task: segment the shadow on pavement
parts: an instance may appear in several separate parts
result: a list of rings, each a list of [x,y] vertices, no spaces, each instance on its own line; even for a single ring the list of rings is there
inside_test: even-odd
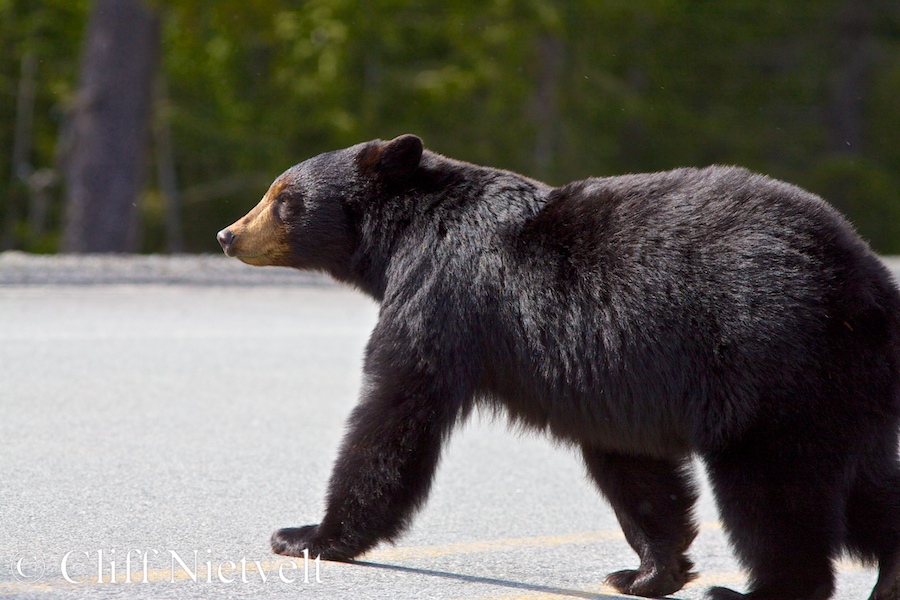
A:
[[[538,585],[514,581],[427,569],[362,561],[354,561],[350,564],[368,567],[441,578],[496,586],[532,592],[557,595],[564,597],[582,598],[588,600],[632,600],[634,596],[604,594]]]

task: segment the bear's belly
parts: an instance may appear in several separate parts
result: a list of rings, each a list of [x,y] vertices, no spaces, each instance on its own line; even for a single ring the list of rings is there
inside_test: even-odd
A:
[[[678,403],[663,398],[609,398],[601,394],[591,397],[568,393],[541,393],[535,385],[528,388],[515,386],[519,389],[493,390],[483,395],[495,411],[507,413],[513,423],[549,433],[559,440],[623,453],[662,457],[680,456],[690,452],[693,446],[691,424],[679,416]]]

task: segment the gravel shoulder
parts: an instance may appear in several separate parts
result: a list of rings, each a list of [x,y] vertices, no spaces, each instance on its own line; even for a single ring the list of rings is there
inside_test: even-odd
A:
[[[13,251],[0,253],[0,286],[53,285],[137,284],[243,286],[264,285],[287,286],[304,285],[327,286],[336,285],[327,276],[290,269],[269,267],[265,268],[252,267],[223,255],[92,255],[76,254],[36,255]],[[896,280],[900,281],[900,257],[884,257],[883,259]]]
[[[324,275],[283,268],[264,268],[252,267],[223,255],[91,255],[78,254],[36,255],[13,251],[0,253],[0,286],[45,285],[141,284],[186,285],[231,285],[236,286],[271,285],[335,285]]]

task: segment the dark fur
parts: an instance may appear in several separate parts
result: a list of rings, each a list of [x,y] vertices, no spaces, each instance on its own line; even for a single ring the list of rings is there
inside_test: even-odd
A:
[[[322,270],[363,290],[381,303],[380,316],[366,351],[364,387],[331,477],[325,517],[320,525],[276,531],[272,543],[277,553],[348,559],[400,534],[427,496],[444,439],[476,403],[506,411],[516,421],[580,446],[591,476],[611,504],[641,563],[637,570],[614,573],[607,580],[623,592],[653,597],[675,592],[694,576],[685,553],[696,533],[691,514],[696,494],[687,465],[692,453],[705,461],[728,536],[751,577],[749,598],[779,600],[828,598],[833,590],[832,559],[845,550],[881,568],[874,600],[900,600],[900,470],[897,458],[900,299],[885,268],[843,218],[819,198],[793,186],[736,168],[716,167],[584,180],[555,189],[513,173],[457,162],[423,150],[419,138],[405,136],[391,142],[373,142],[312,158],[283,174],[285,203],[276,208],[293,245],[292,267]],[[743,596],[718,587],[709,593],[716,600]]]

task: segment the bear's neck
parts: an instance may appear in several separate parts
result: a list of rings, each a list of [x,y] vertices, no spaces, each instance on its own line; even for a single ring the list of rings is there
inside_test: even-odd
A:
[[[497,233],[499,219],[521,224],[540,210],[552,190],[550,186],[512,172],[478,166],[454,160],[426,151],[419,169],[410,181],[400,189],[386,192],[383,197],[366,205],[357,219],[358,246],[346,269],[332,272],[332,276],[359,289],[381,303],[394,278],[410,277],[413,265],[427,268],[442,268],[438,262],[442,246],[449,248],[459,238],[451,232],[459,232],[461,227],[467,228],[466,238],[487,241]]]

